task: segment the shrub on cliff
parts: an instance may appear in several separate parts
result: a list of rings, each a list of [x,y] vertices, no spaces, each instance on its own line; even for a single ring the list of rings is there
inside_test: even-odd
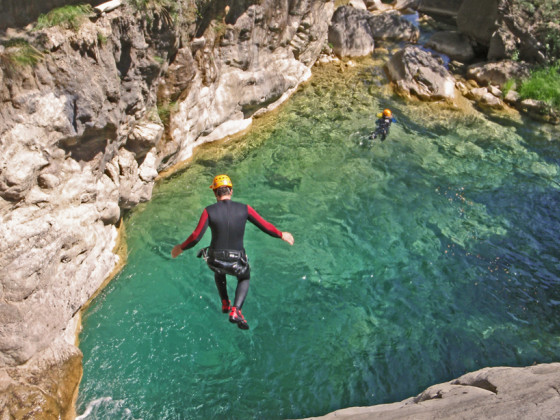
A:
[[[71,29],[77,31],[80,27],[89,17],[93,12],[92,7],[88,4],[82,4],[78,5],[69,5],[54,9],[46,14],[41,14],[38,19],[35,28],[37,30],[55,26],[59,26],[67,29]]]
[[[545,46],[546,53],[548,61],[552,63],[560,58],[560,9],[558,0],[513,0],[513,9],[522,17],[525,27],[530,27],[539,41]]]
[[[33,66],[43,59],[44,55],[27,41],[21,38],[13,38],[1,43],[3,48],[0,54],[0,67],[6,70],[16,70],[18,67]]]

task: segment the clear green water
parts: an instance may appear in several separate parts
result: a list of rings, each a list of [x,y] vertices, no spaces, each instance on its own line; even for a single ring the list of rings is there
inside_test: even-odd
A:
[[[278,419],[317,416],[339,408],[396,401],[416,394],[428,386],[485,366],[518,365],[556,361],[560,359],[560,215],[560,149],[556,129],[531,123],[449,111],[427,105],[408,103],[385,93],[377,70],[367,64],[343,75],[326,71],[299,91],[280,111],[257,122],[252,133],[239,140],[199,148],[186,170],[159,184],[152,201],[136,209],[126,218],[129,258],[127,266],[98,297],[84,316],[80,347],[84,354],[84,373],[77,410],[89,419]],[[195,227],[203,207],[214,202],[208,186],[217,173],[228,173],[234,179],[236,199],[250,204],[275,226],[293,233],[297,243],[291,247],[248,224],[245,244],[252,263],[251,288],[243,311],[252,329],[241,332],[221,312],[212,274],[192,250],[173,261],[168,254],[173,245],[185,239]],[[389,105],[399,119],[386,142],[361,146],[373,126],[373,113]],[[199,247],[209,244],[209,231]],[[233,296],[235,279],[228,282]]]

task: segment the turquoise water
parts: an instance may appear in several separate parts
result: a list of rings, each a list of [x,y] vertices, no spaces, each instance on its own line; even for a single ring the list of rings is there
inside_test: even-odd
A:
[[[128,264],[84,313],[80,347],[84,354],[84,373],[76,409],[88,419],[277,419],[316,416],[344,407],[392,402],[412,396],[429,386],[485,366],[509,365],[518,366],[560,359],[560,215],[560,150],[557,129],[512,118],[461,112],[403,101],[385,91],[379,71],[368,62],[341,75],[334,67],[321,72],[276,113],[257,121],[253,131],[244,138],[200,147],[186,169],[159,184],[152,201],[137,208],[126,217]],[[172,261],[168,252],[192,232],[204,207],[214,201],[208,186],[218,173],[228,173],[235,182],[235,199],[248,203],[280,229],[292,232],[297,243],[292,247],[247,225],[246,246],[252,266],[251,288],[243,310],[251,330],[238,330],[221,312],[212,274],[195,255],[197,249],[210,243],[209,231],[198,246]],[[367,136],[374,125],[372,114],[389,105],[398,119],[386,141],[368,144]],[[237,281],[229,280],[231,297]]]

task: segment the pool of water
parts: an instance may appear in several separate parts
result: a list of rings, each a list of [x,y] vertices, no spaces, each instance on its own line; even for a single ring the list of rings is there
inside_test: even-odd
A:
[[[429,386],[486,366],[519,366],[560,360],[560,215],[560,150],[557,129],[514,118],[506,118],[405,101],[389,94],[376,63],[365,62],[343,71],[335,65],[324,68],[277,112],[256,121],[253,131],[242,138],[200,147],[185,170],[158,184],[151,202],[139,206],[125,218],[129,263],[84,313],[80,347],[84,354],[84,372],[77,405],[78,412],[86,419],[277,419],[316,416],[344,407],[392,402],[412,396]],[[251,288],[243,310],[251,330],[241,331],[222,314],[212,274],[195,255],[197,249],[210,243],[209,230],[198,247],[173,260],[169,250],[192,232],[204,207],[215,202],[208,186],[216,174],[229,173],[234,183],[234,199],[250,204],[279,229],[292,232],[297,243],[292,247],[248,225],[245,244],[252,266]],[[367,141],[377,111],[389,106],[398,120],[385,143]],[[232,296],[236,281],[229,280],[229,289]]]

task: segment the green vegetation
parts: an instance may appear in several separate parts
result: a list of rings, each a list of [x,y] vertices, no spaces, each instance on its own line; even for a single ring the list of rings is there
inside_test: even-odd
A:
[[[103,33],[99,32],[97,34],[97,38],[100,45],[105,45],[107,41],[107,38]]]
[[[513,89],[516,89],[517,84],[515,80],[514,79],[510,79],[506,81],[502,87],[503,96],[506,96],[509,91]]]
[[[534,27],[534,32],[538,40],[545,46],[547,58],[550,63],[553,63],[560,58],[560,0],[513,0],[513,10],[523,15],[524,23],[524,27]]]
[[[2,44],[4,46],[4,50],[0,55],[0,65],[4,68],[9,68],[13,69],[17,67],[33,66],[43,59],[44,55],[27,41],[21,38],[15,38],[7,41]]]
[[[170,118],[172,113],[176,111],[178,105],[176,101],[166,103],[158,104],[157,112],[161,121],[167,129],[168,126],[169,128],[169,124]]]
[[[155,15],[159,15],[163,19],[170,25],[174,23],[178,15],[180,4],[181,3],[174,0],[128,0],[128,2],[133,8],[142,13],[146,14],[148,21],[151,21]]]
[[[71,29],[75,31],[79,30],[80,26],[86,21],[93,12],[92,7],[88,4],[82,4],[78,5],[69,5],[54,9],[46,14],[41,14],[38,19],[35,29],[39,30],[45,28],[56,26],[59,26],[67,29]]]
[[[556,65],[546,68],[539,69],[532,72],[529,78],[521,82],[519,93],[522,99],[534,99],[542,101],[551,106],[557,109],[560,109],[560,65],[558,62]]]

